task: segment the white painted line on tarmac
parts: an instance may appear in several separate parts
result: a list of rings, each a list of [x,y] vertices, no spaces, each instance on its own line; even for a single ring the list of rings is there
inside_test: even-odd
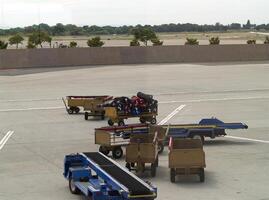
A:
[[[180,111],[187,105],[181,105],[177,108],[166,117],[160,122],[159,121],[158,125],[162,125],[166,123],[167,122]]]
[[[241,100],[250,100],[265,99],[269,99],[269,97],[242,97],[244,98],[238,97],[240,98],[224,98],[208,99],[201,99],[191,100],[187,100],[171,101],[167,101],[159,102],[161,104],[180,103],[197,103],[201,102],[218,101],[224,101]]]
[[[0,142],[0,150],[1,150],[12,135],[14,132],[15,131],[8,131],[5,136],[4,136]]]
[[[225,136],[225,137],[233,139],[242,140],[251,141],[256,142],[269,144],[269,141],[265,140],[261,140],[248,138],[241,137],[229,136]]]
[[[21,111],[25,111],[40,110],[52,110],[63,109],[66,107],[60,106],[58,107],[42,107],[30,108],[14,109],[6,109],[0,110],[0,112],[10,112]]]

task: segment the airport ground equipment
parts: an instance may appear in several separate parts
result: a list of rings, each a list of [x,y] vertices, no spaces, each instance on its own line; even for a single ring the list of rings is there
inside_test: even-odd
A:
[[[222,121],[216,118],[208,118],[204,119],[203,119],[197,124],[184,124],[166,125],[162,125],[163,128],[167,129],[167,140],[171,137],[191,138],[200,139],[203,143],[205,138],[205,137],[209,137],[213,139],[220,136],[225,136],[226,134],[225,130],[230,129],[234,130],[239,129],[248,129],[247,125],[243,123],[225,123]]]
[[[131,172],[131,170],[135,170],[136,172],[141,173],[148,169],[147,165],[150,165],[150,172],[152,177],[156,177],[156,170],[158,166],[158,142],[157,133],[156,131],[155,135],[151,134],[141,134],[131,135],[130,142],[127,146],[126,149],[126,168],[128,168]]]
[[[176,180],[176,176],[179,175],[189,175],[196,174],[199,176],[200,182],[204,182],[205,178],[204,168],[206,167],[205,160],[205,154],[203,150],[203,146],[201,140],[197,139],[193,139],[187,138],[184,139],[180,138],[170,138],[169,147],[169,157],[170,179],[173,184]]]
[[[95,129],[95,144],[100,145],[99,150],[101,152],[106,155],[108,155],[111,150],[113,158],[117,159],[122,157],[123,153],[122,147],[126,146],[130,143],[130,139],[131,135],[151,134],[155,134],[155,132],[157,132],[158,138],[158,152],[161,154],[164,148],[164,142],[165,138],[166,130],[161,127],[156,125],[142,124],[131,124],[133,125],[119,126],[110,126],[106,127],[98,128]]]
[[[119,111],[114,107],[106,107],[105,110],[105,115],[108,119],[108,123],[111,127],[112,126],[116,123],[118,123],[119,126],[124,126],[125,124],[124,120],[130,118],[139,118],[140,122],[143,123],[148,122],[152,124],[156,124],[157,120],[156,117],[158,114],[158,110],[157,110],[153,112],[143,112],[139,114],[134,114],[130,113],[126,114],[127,113]]]
[[[65,156],[64,165],[64,176],[69,182],[69,188],[72,194],[77,194],[81,193],[87,197],[93,200],[154,200],[157,196],[157,188],[153,186],[148,182],[142,180],[132,173],[128,171],[125,167],[123,167],[116,162],[102,154],[97,152],[91,152],[87,153],[82,153],[67,155]]]
[[[67,111],[69,114],[78,113],[80,112],[80,108],[83,108],[85,112],[84,114],[85,118],[85,120],[88,120],[88,117],[91,116],[99,116],[103,119],[104,119],[105,111],[103,107],[99,106],[100,105],[109,101],[113,99],[113,97],[111,96],[67,96],[65,100],[63,97],[63,101]]]

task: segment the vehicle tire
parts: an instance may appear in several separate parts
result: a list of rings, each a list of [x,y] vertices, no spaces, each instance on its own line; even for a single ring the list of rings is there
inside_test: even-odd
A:
[[[118,126],[124,126],[125,124],[123,120],[121,120],[118,122]]]
[[[141,118],[139,119],[141,123],[145,123],[146,121],[143,117],[139,117]]]
[[[156,125],[157,121],[155,117],[153,117],[150,122],[150,123],[154,125],[155,123]]]
[[[120,147],[115,147],[112,152],[112,155],[114,159],[120,159],[123,155],[123,151],[121,147],[119,146]]]
[[[99,152],[101,152],[103,154],[107,156],[108,155],[110,151],[105,147],[104,146],[100,146],[99,148]]]
[[[69,178],[69,188],[71,193],[74,194],[79,194],[80,192],[80,190],[76,187],[72,178]]]
[[[108,123],[109,126],[113,126],[114,124],[114,122],[110,119],[109,118]]]
[[[175,183],[176,172],[175,169],[171,168],[170,171],[170,181],[173,183]]]
[[[85,112],[84,115],[84,119],[87,120],[88,120],[89,115],[88,112]]]
[[[204,140],[205,140],[204,136],[200,135],[193,135],[192,138],[195,139],[200,139],[202,143],[203,144],[204,144]]]
[[[163,143],[159,143],[158,146],[158,154],[162,154],[164,150],[164,144]]]
[[[75,107],[75,110],[74,110],[77,115],[80,111],[80,108],[79,107]]]
[[[204,168],[201,168],[200,171],[199,175],[200,181],[200,182],[204,182],[205,181],[205,177]]]
[[[156,163],[152,163],[151,166],[151,176],[154,177],[156,176],[156,170],[157,168]]]
[[[155,161],[155,166],[158,167],[159,165],[159,158],[158,155]]]
[[[126,163],[125,167],[130,171],[131,171],[131,164],[130,163]]]
[[[71,114],[69,115],[73,114],[74,110],[73,112],[73,109],[69,108],[70,109],[67,109],[68,114]]]

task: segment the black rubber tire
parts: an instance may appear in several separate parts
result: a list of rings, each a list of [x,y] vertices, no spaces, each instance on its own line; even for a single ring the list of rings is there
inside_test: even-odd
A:
[[[87,120],[88,120],[89,114],[88,116],[88,112],[85,112],[84,115],[84,119]]]
[[[77,115],[80,111],[80,108],[79,107],[75,107],[75,110],[74,110]]]
[[[123,155],[123,151],[121,147],[119,146],[117,147],[115,147],[112,151],[112,155],[114,159],[120,159]]]
[[[80,192],[80,190],[74,185],[73,180],[72,178],[69,178],[69,189],[72,194],[79,194]]]
[[[200,171],[199,175],[200,181],[200,182],[204,182],[205,181],[205,177],[204,168],[201,168]]]
[[[156,170],[157,168],[156,163],[152,163],[151,166],[151,176],[154,177],[156,176]]]
[[[159,158],[158,155],[155,161],[155,164],[157,168],[159,165]]]
[[[155,123],[156,125],[157,121],[155,117],[153,117],[150,122],[150,123],[154,125]]]
[[[103,154],[107,156],[108,155],[110,151],[105,147],[104,146],[100,146],[99,148],[99,152],[101,152]]]
[[[110,119],[109,118],[108,123],[109,126],[113,126],[114,124],[114,122]]]
[[[70,114],[70,115],[74,113],[73,109],[69,108],[70,109],[67,109],[68,114]]]
[[[125,167],[130,171],[131,171],[131,164],[130,163],[126,163]]]
[[[146,121],[143,117],[139,117],[141,118],[139,119],[141,123],[146,123]]]
[[[175,183],[176,173],[175,169],[171,168],[170,171],[170,181],[173,183]]]
[[[121,120],[118,122],[118,126],[124,126],[125,124],[123,120]]]
[[[158,154],[162,154],[164,150],[164,144],[163,143],[159,143],[158,146]]]

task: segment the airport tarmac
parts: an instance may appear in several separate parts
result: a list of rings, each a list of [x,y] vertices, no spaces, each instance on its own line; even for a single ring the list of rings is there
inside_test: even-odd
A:
[[[82,196],[72,195],[69,191],[67,182],[63,176],[63,160],[65,155],[78,152],[97,151],[99,147],[94,144],[94,128],[108,125],[106,120],[91,119],[85,122],[83,115],[68,115],[64,108],[61,98],[68,95],[97,95],[130,96],[134,95],[139,91],[152,94],[159,102],[159,110],[158,121],[162,120],[181,105],[186,105],[166,123],[197,123],[201,118],[216,117],[225,122],[243,122],[249,126],[249,130],[228,131],[228,137],[206,140],[204,147],[206,155],[205,183],[200,183],[197,177],[180,177],[176,183],[172,184],[169,177],[167,149],[160,157],[160,166],[155,179],[146,174],[143,178],[152,182],[158,189],[158,200],[176,200],[180,199],[197,200],[269,200],[269,62],[261,63],[176,64],[129,65],[113,66],[56,68],[0,71],[0,200],[67,200],[86,199]],[[138,122],[138,119],[127,119],[128,123]],[[125,165],[124,158],[118,161]]]

